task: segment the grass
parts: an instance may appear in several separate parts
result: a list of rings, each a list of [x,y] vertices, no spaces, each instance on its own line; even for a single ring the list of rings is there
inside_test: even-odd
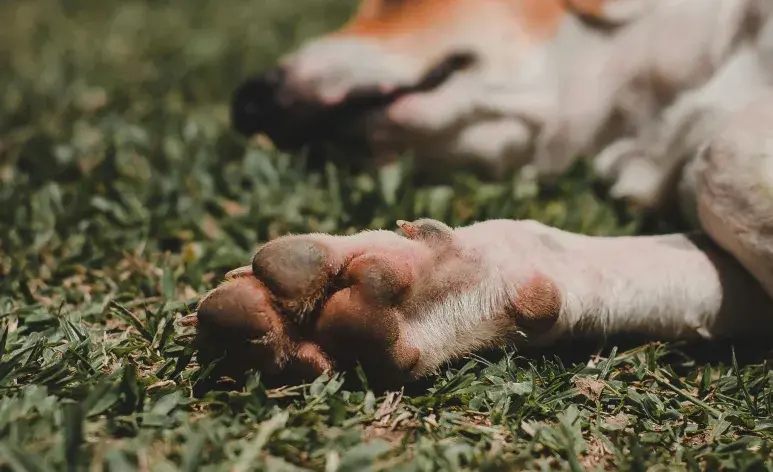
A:
[[[565,346],[558,355],[502,352],[449,364],[436,376],[400,392],[372,392],[364,375],[336,376],[293,388],[266,389],[256,372],[241,391],[212,388],[207,366],[199,366],[184,342],[189,334],[173,323],[230,269],[247,261],[259,243],[288,232],[326,231],[343,234],[366,228],[393,227],[395,219],[429,216],[457,225],[494,217],[529,218],[587,234],[629,234],[643,229],[641,216],[619,211],[597,195],[582,165],[552,188],[539,190],[522,182],[483,183],[463,174],[447,186],[416,188],[409,178],[411,161],[372,174],[357,174],[331,165],[311,172],[302,156],[283,155],[234,136],[228,128],[227,101],[231,90],[250,72],[266,66],[299,41],[335,26],[350,12],[352,2],[332,0],[123,0],[11,0],[0,3],[0,470],[301,470],[354,471],[374,469],[414,470],[605,469],[624,470],[773,470],[773,381],[765,356],[737,358],[732,346],[713,346],[710,357],[682,344],[646,343],[585,348]]]

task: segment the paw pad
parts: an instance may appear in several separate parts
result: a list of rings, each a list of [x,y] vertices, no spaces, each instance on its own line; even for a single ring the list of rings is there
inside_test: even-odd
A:
[[[556,323],[560,313],[562,302],[560,293],[553,281],[542,275],[538,274],[518,289],[518,294],[513,303],[511,315],[518,327],[534,333],[542,334],[548,332]]]
[[[413,277],[410,265],[404,261],[391,259],[375,254],[371,254],[358,257],[350,263],[346,270],[347,285],[355,287],[364,297],[367,303],[382,307],[398,305],[413,282]]]
[[[291,237],[274,241],[266,245],[257,252],[253,259],[252,268],[255,277],[264,282],[276,297],[278,302],[287,313],[295,313],[301,318],[314,308],[329,281],[327,253],[321,245],[313,241]]]
[[[258,279],[251,277],[244,277],[227,282],[219,288],[213,291],[201,301],[198,311],[198,325],[205,329],[237,333],[246,338],[257,338],[265,335],[282,324],[271,305],[269,298],[268,291]]]

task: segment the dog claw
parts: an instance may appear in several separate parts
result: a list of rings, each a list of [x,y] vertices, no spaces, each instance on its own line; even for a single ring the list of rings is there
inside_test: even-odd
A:
[[[408,222],[404,220],[397,220],[397,224],[403,231],[408,239],[417,240],[422,240],[430,242],[439,242],[450,243],[453,237],[453,230],[442,222],[435,220],[426,218],[422,218],[413,222]]]
[[[237,278],[250,276],[254,276],[252,266],[243,266],[232,270],[225,274],[225,280],[232,280]]]

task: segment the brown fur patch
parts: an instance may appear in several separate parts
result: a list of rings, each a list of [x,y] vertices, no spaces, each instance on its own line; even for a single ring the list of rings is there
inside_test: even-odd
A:
[[[448,0],[365,0],[361,5],[355,17],[334,35],[348,35],[378,37],[389,37],[412,32],[422,31],[447,19],[449,13],[454,5]]]
[[[537,39],[549,40],[555,36],[561,22],[566,16],[568,11],[563,0],[522,0],[518,2],[518,16],[525,31],[527,31],[532,38]]]
[[[583,15],[601,19],[605,16],[604,9],[604,5],[610,1],[608,0],[565,0],[571,9]]]
[[[519,328],[523,328],[531,332],[544,333],[551,329],[557,321],[561,306],[561,296],[555,284],[549,279],[541,274],[537,274],[528,282],[519,288],[517,296],[513,303],[513,310],[512,315]]]
[[[562,19],[569,13],[564,0],[379,0],[364,0],[356,16],[340,30],[332,35],[345,35],[379,37],[385,38],[414,33],[420,33],[452,21],[457,13],[465,9],[485,8],[487,3],[500,3],[512,8],[513,14],[510,18],[515,21],[535,39],[548,39],[553,37]],[[582,1],[581,9],[593,11],[593,3],[602,3],[606,0]]]

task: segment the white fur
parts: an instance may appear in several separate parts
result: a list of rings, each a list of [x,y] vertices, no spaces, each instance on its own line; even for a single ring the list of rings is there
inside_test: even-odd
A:
[[[413,369],[414,375],[423,375],[450,359],[482,349],[495,347],[505,339],[504,324],[501,319],[495,318],[489,314],[500,312],[504,303],[502,297],[488,292],[499,285],[483,279],[476,289],[446,297],[436,303],[423,306],[421,310],[411,316],[404,326],[408,344],[419,348],[421,353],[420,360]]]
[[[773,301],[730,255],[705,240],[706,246],[692,244],[690,236],[681,234],[645,237],[593,237],[569,233],[531,221],[491,220],[454,231],[458,240],[479,254],[478,264],[460,275],[475,281],[474,288],[460,293],[451,291],[441,301],[421,306],[403,325],[406,341],[422,353],[413,373],[418,376],[428,373],[445,361],[468,353],[512,343],[546,345],[570,335],[605,335],[628,332],[653,335],[663,339],[696,338],[712,339],[739,336],[768,336],[773,334]],[[504,315],[518,295],[519,287],[538,271],[558,286],[562,301],[557,323],[547,333],[535,334],[522,329]],[[541,244],[538,239],[546,234],[560,249]]]

